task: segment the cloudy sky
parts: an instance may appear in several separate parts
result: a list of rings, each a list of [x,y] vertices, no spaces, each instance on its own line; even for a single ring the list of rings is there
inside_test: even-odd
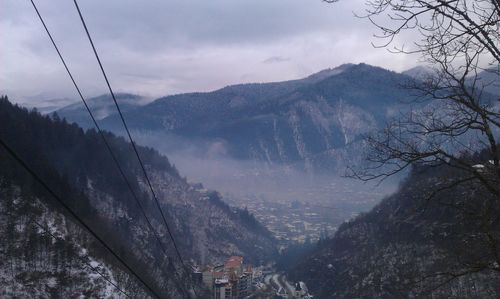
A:
[[[391,54],[383,49],[374,49],[371,44],[375,30],[369,21],[355,18],[353,12],[363,12],[364,0],[345,0],[335,4],[328,4],[319,0],[148,0],[143,1],[115,0],[86,0],[79,3],[115,91],[130,92],[153,97],[184,92],[213,90],[234,83],[279,81],[303,77],[320,70],[346,63],[364,62],[399,71],[415,66],[415,57]],[[33,106],[41,105],[52,99],[70,98],[76,100],[76,94],[29,0],[4,0],[0,6],[0,93],[6,93],[13,100]],[[35,0],[85,96],[95,96],[106,92],[104,83],[73,4],[72,0]]]

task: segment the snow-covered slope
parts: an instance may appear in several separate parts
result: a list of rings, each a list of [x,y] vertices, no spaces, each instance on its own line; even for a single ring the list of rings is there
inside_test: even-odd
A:
[[[71,221],[67,220],[66,216],[43,202],[47,199],[27,195],[27,192],[18,186],[9,183],[2,177],[2,186],[0,190],[0,235],[2,239],[0,246],[1,257],[0,266],[0,298],[69,298],[81,296],[99,298],[126,298],[125,294],[137,293],[141,298],[149,296],[131,275],[107,259],[96,243],[91,241],[86,233]]]
[[[360,152],[351,150],[360,146],[353,146],[365,133],[378,127],[390,116],[403,107],[402,102],[411,100],[409,92],[402,87],[411,77],[364,64],[354,65],[348,64],[332,69],[328,69],[299,80],[260,84],[247,84],[231,86],[209,93],[196,93],[171,96],[159,99],[147,105],[128,111],[125,116],[136,136],[146,144],[160,148],[167,148],[166,153],[179,152],[194,148],[201,153],[209,153],[214,143],[223,145],[223,152],[226,157],[237,159],[292,166],[302,170],[313,171],[337,171],[344,162],[336,158],[341,154],[357,160]],[[118,133],[122,132],[121,126],[116,116],[112,115],[102,120],[104,126]],[[149,136],[161,136],[157,138],[146,138]]]
[[[0,98],[0,137],[14,148],[17,153],[43,177],[59,196],[105,239],[163,294],[171,298],[182,297],[182,286],[186,289],[191,282],[176,257],[174,247],[130,146],[123,139],[106,132],[107,138],[131,185],[166,250],[168,259],[163,253],[131,193],[114,164],[99,135],[93,130],[84,131],[76,125],[24,110],[9,103],[5,98]],[[228,207],[216,192],[209,192],[188,184],[166,158],[150,148],[138,147],[139,151],[179,249],[188,265],[222,261],[229,255],[243,255],[248,260],[256,263],[270,259],[275,252],[273,236],[253,218],[240,210]],[[16,244],[10,252],[19,252],[13,263],[32,263],[1,285],[0,290],[13,283],[22,284],[25,274],[33,288],[45,289],[46,277],[58,276],[58,271],[67,271],[52,268],[54,249],[37,247],[50,242],[43,232],[27,224],[31,218],[37,219],[44,225],[49,225],[63,238],[73,239],[78,252],[83,251],[91,252],[92,238],[76,229],[72,219],[59,211],[51,197],[0,148],[0,190],[5,211],[13,210],[7,204],[19,199],[33,207],[16,209],[18,215],[10,217],[3,216],[2,221],[12,222],[7,227],[18,227],[20,236],[7,235],[11,230],[4,231],[2,235],[7,243]],[[94,275],[89,271],[80,273],[81,264],[75,265],[75,271],[82,274],[76,284],[82,285],[93,284]],[[107,265],[115,265],[116,261],[101,249],[96,251]],[[44,240],[42,245],[22,246],[31,234],[35,240]],[[37,263],[47,264],[47,270],[53,274],[39,275]],[[77,262],[68,255],[63,255],[59,260],[72,265]],[[0,251],[0,261],[9,260],[6,251]],[[56,280],[54,289],[65,288],[61,281]],[[111,275],[122,280],[121,271]],[[95,289],[105,288],[103,283],[99,282]],[[112,271],[112,266],[105,266],[104,271]],[[99,291],[88,295],[101,297]],[[7,272],[10,263],[2,266]],[[92,253],[89,258],[98,260]],[[25,256],[35,254],[33,258]],[[123,284],[128,285],[126,278]]]
[[[310,291],[318,298],[498,298],[500,294],[497,248],[500,244],[500,225],[496,216],[490,219],[487,215],[498,215],[500,208],[499,201],[476,180],[453,185],[449,183],[468,176],[452,167],[441,166],[424,169],[415,169],[397,193],[385,199],[369,212],[343,224],[332,239],[324,242],[311,254],[301,259],[290,273],[291,279],[305,281]]]

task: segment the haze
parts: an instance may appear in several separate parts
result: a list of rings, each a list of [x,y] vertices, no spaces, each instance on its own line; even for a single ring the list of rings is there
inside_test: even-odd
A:
[[[279,81],[303,77],[316,71],[349,62],[364,62],[399,71],[415,66],[413,58],[403,55],[392,55],[385,50],[372,48],[374,28],[365,20],[355,18],[352,11],[363,12],[363,0],[350,0],[331,5],[319,0],[280,0],[234,1],[227,0],[207,1],[92,1],[81,3],[82,9],[88,17],[88,23],[115,90],[148,96],[152,98],[177,93],[211,90],[235,83]],[[12,100],[30,106],[59,105],[76,100],[76,94],[29,1],[6,1],[0,10],[0,36],[3,45],[0,54],[0,92],[9,95]],[[72,3],[60,0],[54,1],[42,0],[37,3],[85,95],[94,96],[107,92]]]

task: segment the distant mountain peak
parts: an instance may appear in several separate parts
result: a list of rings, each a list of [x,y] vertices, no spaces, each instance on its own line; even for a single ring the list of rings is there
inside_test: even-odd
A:
[[[106,106],[110,105],[114,105],[110,94],[103,94],[98,96],[87,99],[86,100],[89,105]],[[138,95],[126,93],[114,93],[117,100],[125,102],[132,105],[139,105],[142,101],[142,97]],[[83,103],[80,101],[61,108],[67,110],[75,109],[79,109],[83,107]]]
[[[355,66],[355,64],[347,63],[348,64],[343,64],[337,67],[333,68],[329,68],[322,70],[307,77],[304,79],[313,82],[317,82],[327,78],[330,77],[341,74],[341,73],[350,68],[354,66]]]
[[[431,67],[425,66],[417,66],[407,70],[402,72],[402,73],[415,79],[424,79],[435,73],[435,72]]]
[[[92,126],[89,115],[81,101],[62,107],[56,111],[59,115],[71,121],[79,123],[82,127],[87,128]],[[99,96],[87,99],[86,101],[93,113],[96,119],[100,120],[116,112],[115,105],[110,94],[104,94]],[[126,93],[116,93],[115,96],[120,105],[120,109],[124,112],[148,103],[148,99],[138,95]]]

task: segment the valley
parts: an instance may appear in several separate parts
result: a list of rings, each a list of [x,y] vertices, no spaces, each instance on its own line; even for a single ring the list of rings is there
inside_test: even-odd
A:
[[[0,298],[193,299],[421,299],[500,299],[500,0],[318,0],[204,1],[32,0],[2,2],[0,17]]]
[[[94,98],[89,101],[97,111],[98,121],[111,131],[100,134],[90,127],[82,105],[76,104],[61,108],[54,114],[44,115],[14,105],[5,97],[0,98],[1,136],[13,142],[16,149],[60,186],[71,211],[78,209],[102,235],[113,235],[112,245],[136,264],[147,264],[155,276],[145,270],[148,281],[170,296],[183,299],[199,292],[199,298],[312,298],[327,298],[332,294],[348,297],[375,292],[381,297],[401,291],[396,286],[402,277],[411,283],[424,273],[418,266],[463,269],[452,260],[457,252],[449,249],[475,239],[474,233],[461,240],[439,238],[470,231],[455,210],[433,204],[434,214],[426,215],[420,204],[424,193],[443,179],[460,178],[463,174],[444,167],[428,167],[435,172],[422,174],[415,166],[383,181],[363,182],[348,176],[351,167],[370,166],[364,159],[367,148],[365,135],[376,131],[397,112],[406,111],[400,100],[412,98],[399,85],[414,79],[406,75],[363,64],[347,64],[294,81],[230,86],[213,92],[170,96],[149,102],[136,95],[118,93],[118,99],[125,101],[124,115],[132,120],[132,132],[145,165],[137,164],[130,144],[123,139],[124,133],[116,124],[117,116],[106,95]],[[130,293],[140,287],[95,244],[69,216],[57,210],[44,192],[32,187],[32,179],[14,166],[14,161],[5,158],[0,174],[0,185],[6,197],[0,209],[15,211],[0,218],[5,227],[20,228],[9,236],[12,244],[4,247],[10,265],[0,263],[0,269],[11,272],[0,283],[25,285],[42,283],[31,275],[17,251],[22,243],[31,242],[42,262],[30,255],[28,263],[39,264],[48,280],[61,279],[62,292],[51,285],[36,291],[28,287],[5,288],[4,295],[35,293],[43,297],[57,292],[69,294],[87,284],[89,295],[117,294],[109,288],[117,285]],[[71,255],[107,271],[104,280],[94,279],[91,271],[82,271],[76,280],[59,263],[67,264]],[[480,295],[499,291],[491,283],[492,273],[483,272],[473,277]],[[463,290],[473,282],[466,280],[457,280],[436,291],[437,295]],[[58,235],[67,245],[52,250],[47,244],[47,232],[64,231]],[[440,199],[470,197],[470,189],[459,189],[438,195]],[[491,163],[479,154],[472,158],[476,170],[488,171]],[[162,240],[171,233],[168,225],[164,228],[156,207],[173,223],[173,232],[165,249]],[[117,152],[114,163],[126,165],[125,173],[113,164],[106,152],[97,150],[109,141],[109,152]],[[180,249],[187,261],[169,256],[168,262],[158,263],[167,253]],[[416,294],[425,290],[419,286],[399,284]],[[424,111],[434,108],[419,104],[410,108]],[[29,221],[51,229],[37,230]],[[475,259],[468,253],[460,252],[460,258]],[[481,204],[473,203],[470,210],[483,209]],[[373,285],[383,285],[385,289],[372,290]],[[142,178],[146,168],[151,177]],[[473,192],[485,192],[479,185]],[[168,276],[174,271],[179,277]],[[122,245],[131,242],[134,247]]]
[[[393,186],[376,186],[372,184],[361,184],[353,179],[341,178],[333,178],[325,181],[318,179],[316,183],[302,189],[290,187],[288,190],[279,192],[261,192],[257,188],[255,194],[240,195],[233,195],[229,193],[224,194],[224,198],[228,204],[242,209],[246,209],[268,228],[282,245],[293,243],[316,242],[320,239],[331,238],[342,223],[357,216],[361,213],[368,211],[374,206],[385,196],[395,189]]]
[[[232,206],[248,210],[272,232],[282,245],[314,241],[332,236],[340,224],[370,209],[384,197],[396,189],[399,178],[392,179],[380,186],[342,177],[349,166],[360,164],[365,148],[361,138],[378,127],[398,109],[410,109],[402,103],[412,98],[401,86],[412,80],[410,76],[363,64],[347,64],[315,73],[301,79],[279,82],[232,85],[210,92],[173,95],[146,102],[139,96],[119,94],[120,100],[126,103],[124,115],[130,124],[134,138],[141,145],[153,147],[168,157],[184,176],[193,184],[202,183],[204,188],[221,192],[224,200]],[[124,135],[118,116],[109,106],[110,100],[105,97],[91,98],[92,107],[102,115],[100,121],[104,127],[118,135]],[[81,105],[72,105],[56,111],[60,116],[86,127],[88,123],[86,112]]]

